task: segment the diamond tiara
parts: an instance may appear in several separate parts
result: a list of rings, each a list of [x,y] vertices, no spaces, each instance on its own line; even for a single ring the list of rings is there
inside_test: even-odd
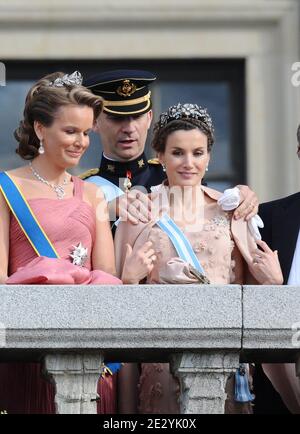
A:
[[[78,86],[82,85],[83,78],[80,72],[79,71],[75,71],[71,74],[66,74],[62,77],[60,77],[49,83],[49,86],[57,87],[72,86],[78,85]]]
[[[206,124],[209,129],[213,132],[213,125],[212,120],[206,109],[201,107],[196,104],[192,104],[188,103],[184,104],[179,103],[176,105],[174,105],[168,108],[168,110],[160,115],[159,123],[160,127],[163,127],[169,123],[170,121],[175,120],[187,118],[191,118],[199,120]]]

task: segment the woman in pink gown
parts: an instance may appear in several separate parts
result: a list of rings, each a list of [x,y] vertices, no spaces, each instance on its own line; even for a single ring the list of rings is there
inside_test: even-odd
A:
[[[115,266],[112,237],[106,211],[106,203],[101,193],[95,185],[86,183],[78,178],[67,173],[66,169],[76,166],[89,144],[88,134],[101,110],[102,101],[80,85],[81,79],[78,72],[69,76],[62,73],[55,73],[41,79],[29,92],[26,101],[23,120],[15,134],[19,144],[17,151],[23,159],[30,160],[30,164],[7,172],[9,177],[21,192],[46,235],[54,247],[58,257],[52,258],[37,255],[5,200],[4,195],[0,194],[1,219],[0,224],[0,241],[2,248],[0,254],[0,282],[8,284],[117,284],[123,283],[115,275]],[[0,363],[0,409],[12,413],[55,413],[54,398],[55,392],[53,384],[43,377],[41,363]],[[115,412],[115,392],[114,381],[111,377],[98,383],[98,392],[101,397],[98,407],[99,412]]]

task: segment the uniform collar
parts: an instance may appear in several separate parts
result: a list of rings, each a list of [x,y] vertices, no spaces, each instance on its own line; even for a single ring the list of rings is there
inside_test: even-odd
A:
[[[136,175],[144,171],[148,167],[148,163],[145,155],[143,152],[140,156],[133,160],[126,162],[113,161],[106,158],[102,153],[102,157],[100,167],[100,174],[106,174],[112,176],[122,177],[126,177],[128,172],[130,171],[132,176]]]

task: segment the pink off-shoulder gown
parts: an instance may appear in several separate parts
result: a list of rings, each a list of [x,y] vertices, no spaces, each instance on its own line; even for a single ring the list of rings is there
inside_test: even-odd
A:
[[[95,212],[91,206],[82,199],[84,181],[76,177],[72,177],[74,185],[73,197],[62,200],[41,198],[28,200],[30,206],[48,237],[58,252],[60,259],[38,257],[22,231],[15,217],[11,213],[10,228],[9,265],[9,277],[6,283],[11,284],[121,284],[120,280],[109,274],[99,270],[92,270],[91,254],[95,238],[96,225]],[[55,390],[54,385],[45,379],[42,374],[42,363],[0,363],[0,410],[5,410],[9,413],[42,413],[47,414],[56,412],[54,402]],[[98,405],[98,413],[114,413],[116,404],[116,390],[114,377],[106,377],[98,382],[98,391],[100,398]],[[87,249],[88,255],[83,267],[72,264],[70,254],[80,242]]]

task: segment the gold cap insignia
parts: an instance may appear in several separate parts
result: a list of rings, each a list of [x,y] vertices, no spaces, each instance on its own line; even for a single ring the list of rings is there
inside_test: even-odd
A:
[[[116,92],[121,96],[126,97],[131,96],[136,90],[136,86],[134,83],[130,82],[131,81],[127,79],[123,81],[121,86],[118,87]]]

